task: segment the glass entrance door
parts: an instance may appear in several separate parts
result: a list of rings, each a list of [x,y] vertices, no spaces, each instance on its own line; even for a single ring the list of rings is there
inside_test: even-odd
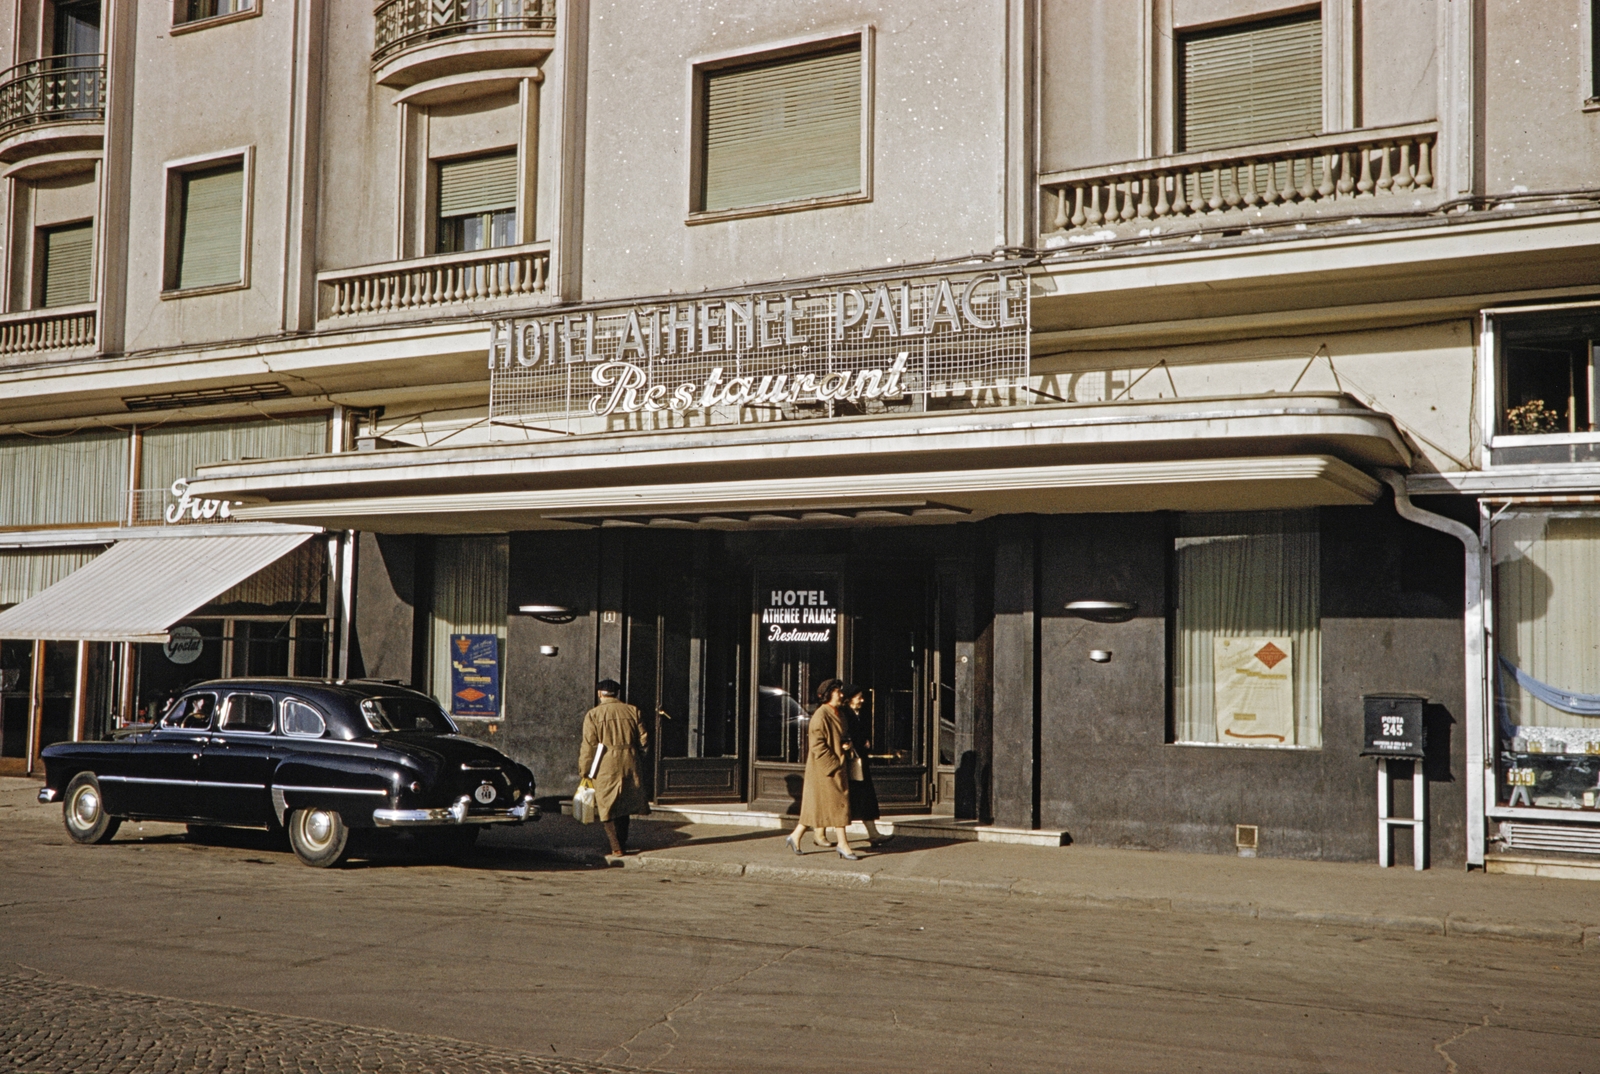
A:
[[[843,590],[841,573],[833,571],[759,571],[755,583],[755,664],[753,808],[787,813],[799,811],[810,715],[819,703],[816,690],[826,679],[839,677],[843,647]]]
[[[928,631],[930,596],[926,571],[886,565],[860,571],[852,596],[850,670],[854,683],[866,690],[867,704],[856,720],[856,746],[869,758],[878,799],[884,807],[924,807],[930,800],[929,638]]]

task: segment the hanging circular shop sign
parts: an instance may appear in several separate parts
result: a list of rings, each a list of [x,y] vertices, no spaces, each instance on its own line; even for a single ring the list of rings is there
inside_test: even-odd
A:
[[[176,664],[185,665],[195,662],[201,654],[204,638],[195,628],[184,626],[179,626],[171,629],[168,640],[164,644],[164,654],[168,660]]]

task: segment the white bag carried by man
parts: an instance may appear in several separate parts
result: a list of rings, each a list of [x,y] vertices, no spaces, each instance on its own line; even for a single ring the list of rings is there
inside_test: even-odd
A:
[[[599,819],[599,810],[593,781],[606,748],[604,743],[598,743],[589,772],[580,782],[579,786],[573,797],[572,815],[582,824],[596,823]]]

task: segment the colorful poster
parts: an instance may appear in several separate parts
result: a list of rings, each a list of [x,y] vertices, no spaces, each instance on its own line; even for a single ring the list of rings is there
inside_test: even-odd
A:
[[[1294,743],[1293,671],[1292,642],[1289,638],[1218,638],[1214,642],[1215,706],[1218,742],[1247,745],[1278,745]]]
[[[449,639],[451,663],[451,714],[455,716],[497,717],[499,713],[499,645],[497,636],[492,634],[452,634]]]

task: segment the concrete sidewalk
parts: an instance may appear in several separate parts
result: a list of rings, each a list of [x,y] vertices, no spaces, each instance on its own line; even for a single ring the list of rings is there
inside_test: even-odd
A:
[[[1600,884],[1589,881],[1466,872],[1456,868],[1382,870],[1375,865],[1117,850],[1078,846],[1046,847],[900,836],[854,863],[806,843],[806,853],[798,858],[784,847],[782,830],[693,823],[667,813],[634,819],[631,845],[641,851],[621,859],[621,867],[681,876],[735,878],[768,883],[852,886],[880,892],[1046,900],[1054,903],[1148,912],[1219,915],[1371,930],[1579,945],[1600,955]],[[604,866],[605,840],[598,826],[580,826],[569,817],[547,814],[538,824],[487,831],[470,863],[493,869],[496,859]],[[0,824],[60,829],[60,807],[35,804],[38,781],[0,777]],[[175,825],[125,825],[119,839],[183,830]]]
[[[851,863],[805,839],[805,853],[798,858],[784,847],[782,831],[687,823],[680,818],[658,814],[634,820],[631,844],[640,851],[621,859],[622,867],[677,875],[740,878],[761,882],[859,886],[885,892],[1038,899],[1067,904],[1169,913],[1213,914],[1365,929],[1580,945],[1600,954],[1600,885],[1587,881],[1489,874],[1442,867],[1423,871],[1358,864],[1169,853],[1070,846],[1053,848],[901,837]],[[569,860],[601,864],[604,838],[598,827],[584,828],[567,817],[546,816],[538,825],[491,833],[482,843],[486,851],[536,850]]]

